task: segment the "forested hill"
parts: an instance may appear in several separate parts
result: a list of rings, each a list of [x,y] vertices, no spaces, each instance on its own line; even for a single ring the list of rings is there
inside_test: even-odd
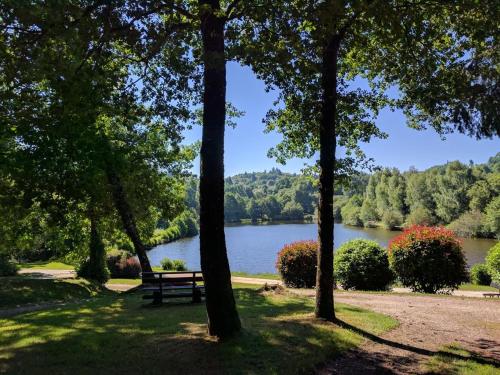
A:
[[[361,173],[353,177],[349,186],[337,186],[334,207],[336,219],[350,225],[363,226],[374,226],[379,225],[389,228],[393,228],[408,224],[447,224],[464,236],[500,236],[500,152],[484,164],[465,164],[455,161],[421,171],[413,169],[403,172],[393,168],[380,169],[371,174]],[[317,195],[316,181],[313,177],[281,172],[278,168],[269,171],[245,173],[226,178],[225,209],[226,221],[256,220],[295,220],[312,219],[315,214]],[[197,208],[197,181],[192,179],[188,188],[188,206]]]

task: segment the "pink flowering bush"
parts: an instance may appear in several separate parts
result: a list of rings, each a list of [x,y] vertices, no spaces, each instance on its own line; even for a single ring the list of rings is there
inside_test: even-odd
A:
[[[276,265],[278,271],[285,285],[289,287],[300,288],[311,288],[315,286],[316,273],[317,255],[318,243],[315,241],[298,241],[284,246],[278,254],[278,259]]]
[[[435,293],[441,290],[450,291],[457,288],[463,282],[468,280],[467,266],[461,243],[454,232],[443,227],[411,226],[400,235],[391,240],[388,248],[390,264],[398,279],[402,284],[416,292]]]

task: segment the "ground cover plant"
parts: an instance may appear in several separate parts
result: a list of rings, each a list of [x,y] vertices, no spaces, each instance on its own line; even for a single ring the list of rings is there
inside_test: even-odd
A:
[[[179,303],[168,304],[158,308],[141,307],[142,302],[137,294],[107,296],[84,303],[41,312],[31,313],[0,320],[0,371],[19,374],[45,374],[59,371],[63,362],[65,372],[75,374],[89,374],[105,367],[108,374],[118,374],[162,369],[170,373],[217,372],[228,373],[298,373],[309,370],[315,365],[363,342],[362,336],[353,332],[313,318],[313,300],[290,295],[259,292],[256,286],[235,285],[235,295],[243,323],[243,332],[231,339],[218,343],[206,334],[206,313],[202,304]],[[347,305],[337,304],[336,309],[338,318],[347,323],[370,333],[377,334],[392,328],[397,324],[395,320],[383,315]]]

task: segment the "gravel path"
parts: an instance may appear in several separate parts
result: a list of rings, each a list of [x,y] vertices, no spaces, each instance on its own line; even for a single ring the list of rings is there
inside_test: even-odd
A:
[[[447,296],[426,296],[387,294],[375,294],[348,292],[341,292],[335,294],[335,301],[365,308],[392,316],[401,323],[397,328],[379,337],[369,337],[364,345],[342,357],[325,364],[318,369],[317,374],[414,374],[423,372],[422,365],[430,356],[447,344],[456,343],[468,350],[488,359],[500,361],[500,301],[496,300],[451,297]],[[300,293],[313,296],[314,291]]]

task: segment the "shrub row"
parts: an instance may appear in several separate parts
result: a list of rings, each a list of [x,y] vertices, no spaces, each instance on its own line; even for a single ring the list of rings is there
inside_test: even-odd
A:
[[[334,259],[335,279],[344,289],[385,290],[397,279],[402,285],[416,292],[435,293],[442,290],[451,291],[469,279],[466,261],[460,242],[452,231],[441,227],[414,226],[407,229],[389,243],[388,251],[373,241],[358,239],[347,242],[337,249]],[[316,241],[301,241],[286,245],[279,253],[276,267],[286,285],[290,287],[314,287],[315,283],[318,245]],[[474,266],[471,270],[471,278],[474,283],[489,284],[491,279],[500,281],[500,242],[488,252],[486,264]]]
[[[195,215],[192,211],[187,210],[170,222],[169,226],[164,229],[156,229],[152,237],[149,242],[149,246],[157,246],[157,245],[171,242],[181,238],[194,236],[198,234],[198,227]]]
[[[162,267],[163,270],[168,271],[186,271],[187,269],[186,263],[183,260],[177,259],[172,260],[168,258],[163,258],[160,263]]]

